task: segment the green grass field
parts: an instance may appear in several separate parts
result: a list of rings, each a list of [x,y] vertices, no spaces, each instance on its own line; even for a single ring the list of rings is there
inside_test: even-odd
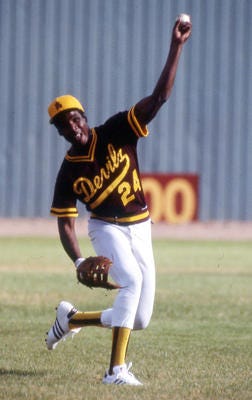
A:
[[[133,362],[132,372],[144,383],[143,387],[122,387],[101,385],[101,379],[109,361],[111,341],[111,332],[105,329],[85,328],[73,339],[60,344],[55,351],[48,351],[45,346],[45,333],[53,322],[55,313],[54,308],[60,300],[65,299],[84,310],[102,309],[111,305],[114,294],[100,289],[92,290],[77,284],[74,270],[57,239],[0,238],[0,313],[1,317],[0,338],[0,399],[59,400],[95,399],[104,400],[132,400],[136,399],[153,400],[159,399],[172,400],[252,400],[252,242],[207,242],[154,240],[154,247],[157,269],[157,293],[154,313],[150,326],[143,332],[133,332],[128,353],[128,360]],[[85,238],[80,242],[86,253],[93,254],[90,244]]]

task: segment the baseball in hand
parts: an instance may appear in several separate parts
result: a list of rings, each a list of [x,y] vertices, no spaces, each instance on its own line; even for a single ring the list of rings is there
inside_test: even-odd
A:
[[[178,20],[182,23],[189,23],[191,22],[190,15],[182,13],[183,14],[179,14],[177,18],[177,20]]]

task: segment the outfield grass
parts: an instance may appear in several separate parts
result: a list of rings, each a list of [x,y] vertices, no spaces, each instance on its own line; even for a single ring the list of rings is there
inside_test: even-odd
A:
[[[0,399],[59,400],[87,399],[112,400],[156,399],[175,400],[252,400],[252,242],[207,242],[154,240],[154,247],[157,269],[157,293],[154,313],[150,326],[145,331],[133,333],[129,349],[129,360],[133,361],[133,371],[144,383],[144,387],[114,387],[101,385],[101,379],[109,360],[111,341],[110,333],[107,329],[91,328],[83,329],[74,339],[60,344],[55,351],[48,351],[44,344],[45,333],[54,319],[54,306],[62,299],[69,300],[81,309],[101,309],[111,305],[114,294],[98,289],[94,291],[77,284],[73,268],[57,239],[0,238],[0,276],[1,288],[0,295],[1,335],[0,356]],[[93,254],[89,242],[83,239],[81,244],[87,253]]]

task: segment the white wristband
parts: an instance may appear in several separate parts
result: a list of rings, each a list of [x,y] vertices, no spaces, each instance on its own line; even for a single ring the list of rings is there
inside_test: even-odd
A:
[[[81,263],[86,259],[84,258],[80,258],[76,259],[74,263],[76,268],[77,269]]]

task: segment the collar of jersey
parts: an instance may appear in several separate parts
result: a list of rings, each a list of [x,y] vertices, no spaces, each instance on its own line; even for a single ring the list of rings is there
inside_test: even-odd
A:
[[[94,128],[91,129],[92,135],[92,137],[91,142],[89,146],[88,153],[85,155],[81,155],[71,156],[67,153],[65,157],[65,159],[71,162],[90,162],[94,160],[95,146],[96,148],[97,139],[97,135]]]

